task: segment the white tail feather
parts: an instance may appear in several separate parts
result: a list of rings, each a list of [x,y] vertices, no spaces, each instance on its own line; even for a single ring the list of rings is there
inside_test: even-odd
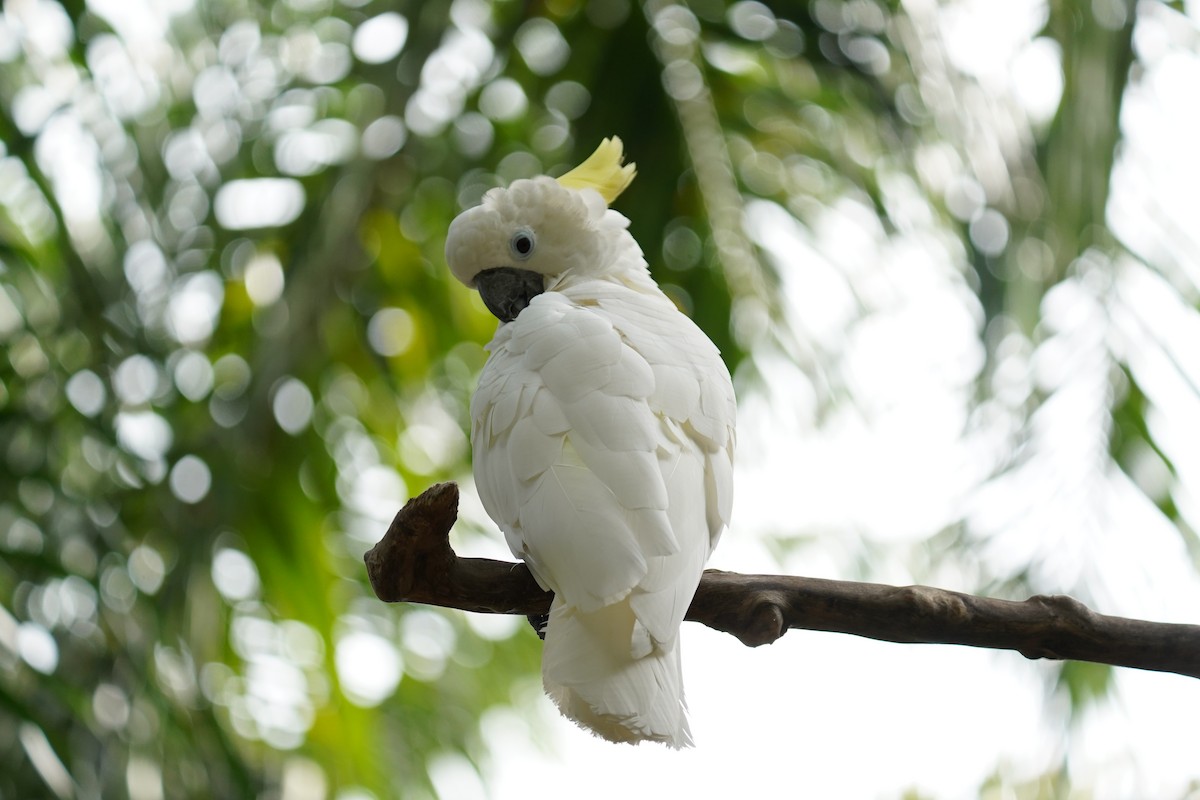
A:
[[[556,598],[551,611],[543,656],[544,689],[565,716],[611,742],[657,741],[679,749],[693,744],[686,716],[678,636],[666,647],[656,643],[646,652],[644,629],[635,634],[636,620],[628,599],[586,614],[561,604]],[[634,649],[646,654],[635,658]]]

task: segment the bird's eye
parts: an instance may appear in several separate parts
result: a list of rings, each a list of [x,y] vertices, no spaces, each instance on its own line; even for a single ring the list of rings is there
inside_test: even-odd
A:
[[[522,260],[526,259],[532,254],[535,244],[535,238],[531,231],[522,229],[516,232],[510,240],[510,249],[515,258]]]

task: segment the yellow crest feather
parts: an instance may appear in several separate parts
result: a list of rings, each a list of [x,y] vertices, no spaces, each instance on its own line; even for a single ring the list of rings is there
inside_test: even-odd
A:
[[[556,179],[563,187],[577,189],[590,188],[599,192],[609,206],[632,181],[636,174],[636,164],[621,165],[624,159],[622,140],[618,137],[613,136],[604,139],[593,153],[583,163]]]

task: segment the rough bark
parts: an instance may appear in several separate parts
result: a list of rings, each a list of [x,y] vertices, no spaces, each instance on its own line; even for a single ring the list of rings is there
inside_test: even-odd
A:
[[[731,634],[748,646],[769,645],[791,628],[839,632],[899,643],[940,643],[1015,650],[1029,658],[1081,660],[1200,677],[1200,625],[1159,623],[1098,614],[1068,596],[1035,596],[1020,602],[987,598],[923,586],[902,587],[791,576],[743,574],[708,569],[703,576],[686,618]],[[442,483],[409,501],[397,514],[383,539],[363,557],[374,592],[382,601],[423,603],[477,612],[534,615],[548,613],[552,594],[541,589],[524,564],[456,556],[447,537],[457,517],[458,489],[454,483]]]

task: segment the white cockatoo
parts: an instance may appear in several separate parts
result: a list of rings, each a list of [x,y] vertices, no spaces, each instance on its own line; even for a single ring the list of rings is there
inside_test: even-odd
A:
[[[657,286],[625,217],[607,207],[635,176],[634,165],[623,166],[622,141],[612,136],[585,163],[557,179],[542,176],[494,189],[451,222],[446,243],[447,262],[456,278],[476,290],[500,322],[471,404],[474,477],[482,504],[541,586],[555,594],[544,636],[543,677],[545,689],[564,715],[609,740],[622,742],[659,741],[678,748],[691,744],[682,685],[679,630],[708,558],[730,516],[736,404],[729,373],[713,343]]]

